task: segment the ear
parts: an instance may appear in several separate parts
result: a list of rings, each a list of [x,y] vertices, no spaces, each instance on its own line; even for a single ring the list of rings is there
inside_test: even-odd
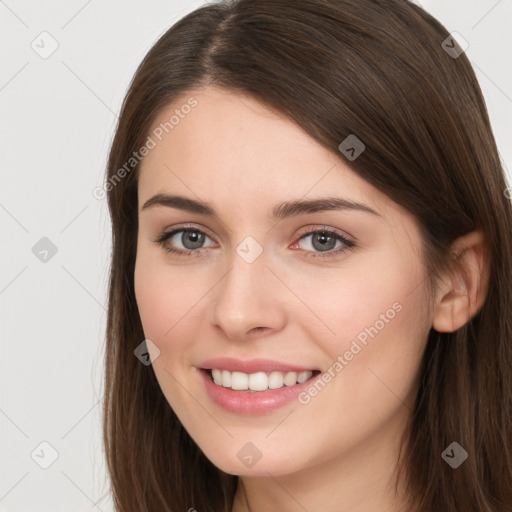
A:
[[[487,295],[489,280],[489,261],[482,232],[474,231],[457,239],[452,245],[452,252],[455,256],[456,263],[450,276],[444,279],[438,289],[437,300],[433,320],[433,328],[439,332],[452,332],[457,330],[467,323],[481,308]]]

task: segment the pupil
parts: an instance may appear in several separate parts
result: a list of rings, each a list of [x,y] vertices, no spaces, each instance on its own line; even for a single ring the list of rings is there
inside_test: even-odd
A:
[[[312,240],[314,248],[323,251],[333,249],[336,241],[335,237],[325,233],[314,234]]]
[[[193,249],[200,248],[203,243],[204,239],[204,234],[197,231],[185,231],[182,236],[182,242],[184,246],[188,249]]]

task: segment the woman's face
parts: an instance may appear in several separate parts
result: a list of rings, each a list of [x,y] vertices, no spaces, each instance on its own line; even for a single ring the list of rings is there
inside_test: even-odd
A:
[[[250,98],[210,87],[185,94],[160,114],[151,129],[148,155],[142,161],[138,190],[139,225],[135,274],[136,297],[145,336],[160,350],[152,365],[165,397],[187,431],[210,460],[225,472],[241,475],[282,475],[367,454],[388,464],[398,445],[398,436],[412,406],[420,361],[432,321],[425,296],[425,270],[420,259],[421,241],[418,225],[410,214],[349,169],[345,156],[330,153],[291,121]],[[162,245],[154,240],[173,232]]]

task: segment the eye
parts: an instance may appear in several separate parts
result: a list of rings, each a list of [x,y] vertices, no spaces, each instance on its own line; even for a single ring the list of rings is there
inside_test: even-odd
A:
[[[205,248],[204,244],[206,239],[211,240],[209,236],[203,231],[199,229],[190,227],[182,227],[166,233],[165,232],[160,235],[153,241],[161,245],[166,252],[181,255],[190,255],[195,252],[199,254],[199,250]],[[215,246],[215,242],[208,246]]]
[[[301,247],[308,253],[307,257],[329,257],[338,255],[348,250],[355,248],[357,244],[333,230],[328,228],[317,229],[311,229],[302,234],[298,242],[296,242],[291,248],[297,248],[300,241],[310,240],[302,244],[306,247]]]
[[[291,246],[292,249],[301,248],[307,255],[307,257],[329,257],[338,255],[346,251],[356,247],[356,243],[333,230],[329,228],[325,227],[320,229],[310,229],[301,235],[298,241]],[[153,241],[161,245],[167,253],[173,253],[179,256],[189,256],[193,254],[199,256],[202,249],[209,247],[214,247],[215,243],[204,231],[194,227],[189,227],[183,226],[169,232],[165,232],[161,234]],[[304,246],[299,248],[300,242],[310,239],[302,245]],[[204,245],[206,240],[212,241],[209,245]]]

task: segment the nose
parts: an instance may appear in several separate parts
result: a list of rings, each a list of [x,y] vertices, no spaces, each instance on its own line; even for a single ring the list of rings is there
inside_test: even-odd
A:
[[[221,330],[226,337],[233,341],[242,341],[258,337],[265,336],[283,329],[286,323],[286,312],[284,306],[286,297],[283,296],[285,288],[267,267],[264,253],[251,263],[246,262],[235,252],[230,262],[232,266],[225,276],[213,291],[213,317],[212,322],[216,328]]]

